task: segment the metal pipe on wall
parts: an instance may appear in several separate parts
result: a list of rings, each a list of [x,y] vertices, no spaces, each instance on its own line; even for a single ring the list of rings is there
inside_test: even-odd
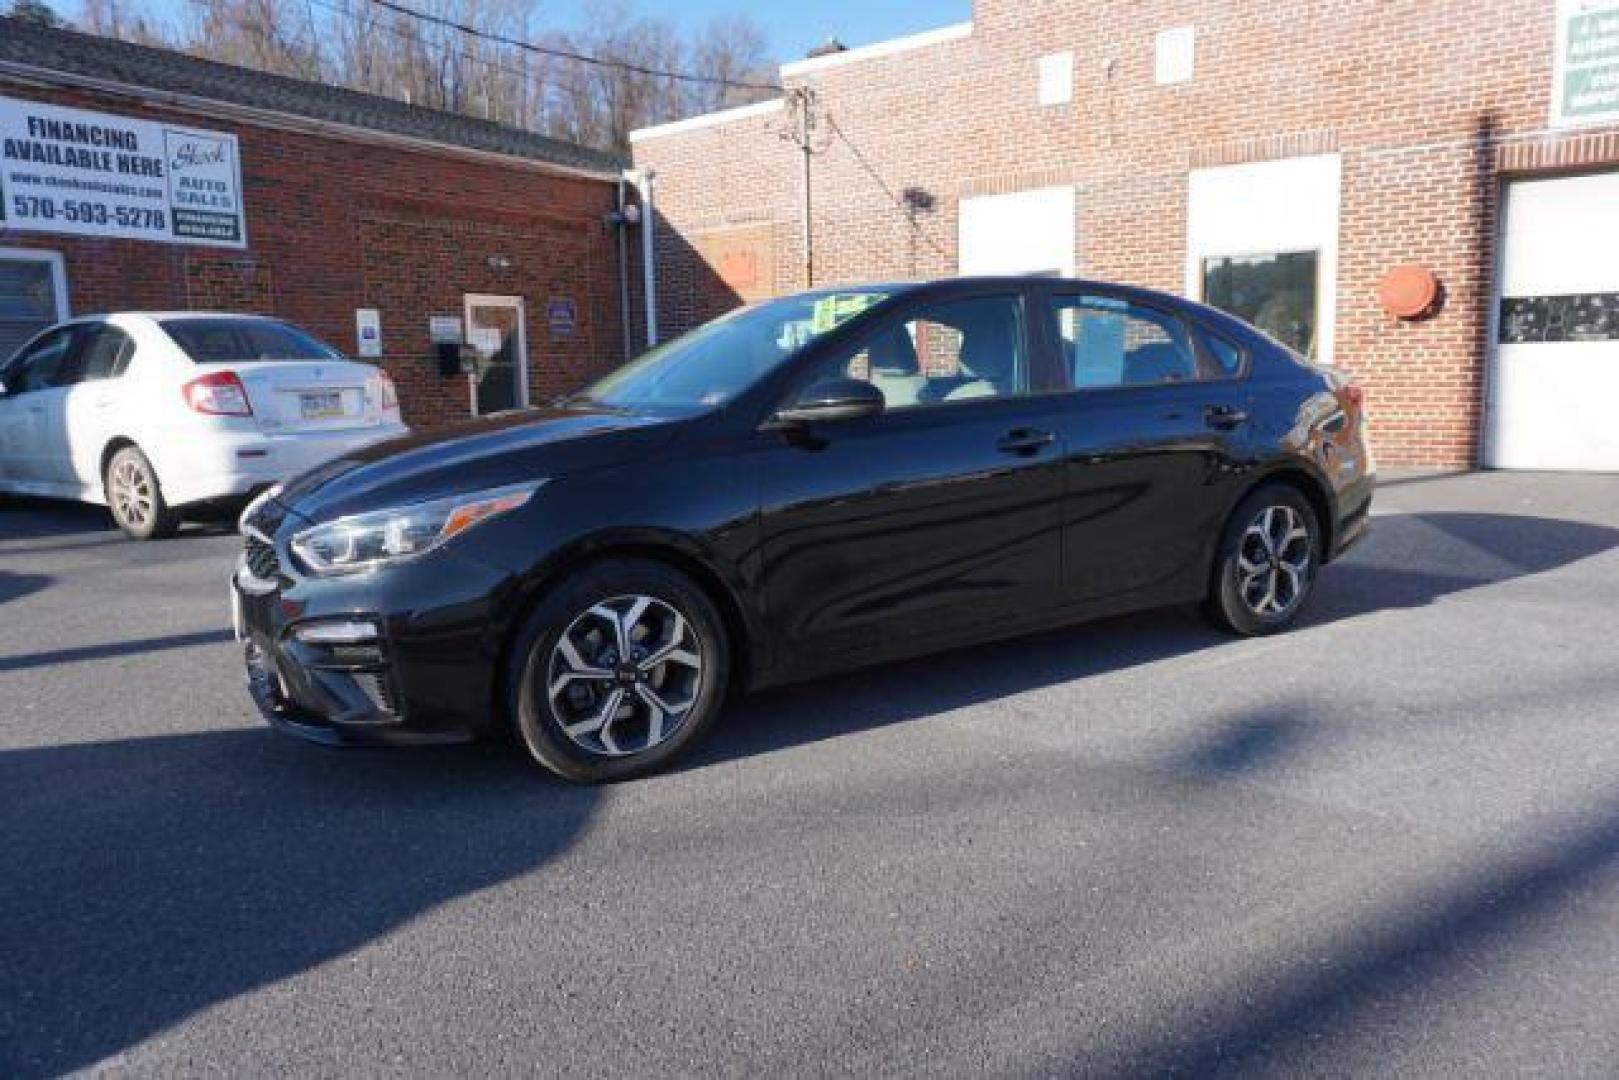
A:
[[[655,173],[650,170],[634,170],[633,175],[638,190],[641,207],[643,281],[647,342],[649,348],[658,343],[654,255],[655,202],[654,191]]]

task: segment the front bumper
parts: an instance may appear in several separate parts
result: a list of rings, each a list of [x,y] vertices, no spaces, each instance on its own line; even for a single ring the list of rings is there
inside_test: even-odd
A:
[[[493,677],[496,655],[487,604],[493,578],[479,568],[445,560],[363,580],[314,580],[274,573],[262,578],[244,556],[232,578],[233,623],[242,646],[249,693],[266,721],[285,733],[329,745],[450,743],[471,740],[494,726]],[[335,623],[370,625],[374,632],[365,640],[338,643],[306,641],[300,634],[307,627]]]

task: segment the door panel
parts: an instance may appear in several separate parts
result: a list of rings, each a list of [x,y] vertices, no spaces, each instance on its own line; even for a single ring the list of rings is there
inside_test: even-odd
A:
[[[999,446],[1012,432],[1055,424],[1048,408],[1030,403],[1050,399],[1009,399],[914,410],[820,427],[813,435],[762,435],[762,565],[768,608],[787,649],[822,655],[860,649],[879,651],[909,639],[944,636],[1033,612],[1052,604],[1058,577],[1061,483],[1059,446]]]
[[[43,335],[17,356],[7,368],[7,407],[0,419],[0,452],[6,457],[7,478],[36,487],[61,482],[60,477],[69,473],[65,410],[66,384],[72,377],[79,328],[71,325]]]
[[[1186,323],[1174,311],[1102,290],[1069,293],[1053,289],[1044,327],[1072,387],[1058,428],[1067,447],[1063,541],[1064,597],[1073,602],[1114,601],[1138,593],[1145,603],[1201,588],[1206,551],[1233,495],[1250,430],[1248,389],[1195,343]]]
[[[478,350],[478,368],[472,376],[473,410],[477,416],[526,406],[528,402],[523,301],[515,297],[468,296],[465,309],[468,341]]]
[[[1063,543],[1066,598],[1076,601],[1104,600],[1161,589],[1175,591],[1182,583],[1200,584],[1206,547],[1220,525],[1238,482],[1242,430],[1211,426],[1206,415],[1223,407],[1241,410],[1243,397],[1231,385],[1193,385],[1073,394],[1060,427],[1068,446]]]

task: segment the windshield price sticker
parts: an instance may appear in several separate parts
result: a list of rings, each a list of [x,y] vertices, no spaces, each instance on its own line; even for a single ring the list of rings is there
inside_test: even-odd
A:
[[[818,298],[814,304],[811,327],[814,333],[819,334],[829,331],[856,314],[860,313],[883,298],[879,293],[857,293],[845,295],[831,295]]]
[[[238,142],[234,135],[0,97],[0,228],[235,248],[246,247]]]

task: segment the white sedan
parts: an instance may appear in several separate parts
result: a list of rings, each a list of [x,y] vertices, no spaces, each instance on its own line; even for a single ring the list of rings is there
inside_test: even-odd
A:
[[[354,362],[288,322],[259,316],[175,312],[114,314],[70,320],[39,333],[0,368],[0,492],[62,498],[108,505],[121,528],[134,539],[171,535],[187,506],[234,500],[370,442],[406,433],[390,376],[374,365]]]

